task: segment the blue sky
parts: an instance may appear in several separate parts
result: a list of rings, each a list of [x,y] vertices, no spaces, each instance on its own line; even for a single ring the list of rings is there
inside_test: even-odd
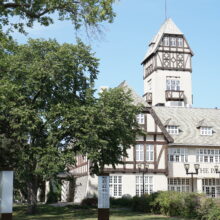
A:
[[[100,58],[100,73],[96,85],[97,90],[101,85],[114,87],[124,80],[137,91],[139,95],[143,95],[143,70],[140,64],[147,50],[149,42],[157,32],[164,21],[165,17],[164,8],[164,0],[121,0],[115,4],[114,8],[117,14],[114,23],[105,25],[105,30],[101,40],[86,42],[91,44],[94,52],[96,52],[96,57]],[[172,18],[176,24],[184,34],[188,41],[194,53],[192,79],[194,102],[193,107],[199,107],[212,108],[216,107],[220,108],[220,67],[219,69],[220,60],[220,0],[167,0],[167,15]],[[29,37],[34,38],[55,38],[61,43],[65,42],[74,43],[75,34],[70,23],[66,22],[57,22],[49,27],[44,27],[37,25],[29,31],[28,37],[22,35],[15,32],[14,36],[18,41],[24,43]]]

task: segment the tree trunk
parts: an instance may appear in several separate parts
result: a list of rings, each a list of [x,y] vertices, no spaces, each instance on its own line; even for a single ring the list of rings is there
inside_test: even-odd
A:
[[[36,213],[37,205],[37,190],[38,188],[37,181],[36,177],[33,177],[31,181],[27,183],[27,188],[28,196],[27,194],[28,206],[28,211],[27,209],[28,214],[34,214]]]

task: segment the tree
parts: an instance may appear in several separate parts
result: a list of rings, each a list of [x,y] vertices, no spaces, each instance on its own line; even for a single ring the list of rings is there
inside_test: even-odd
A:
[[[113,11],[112,6],[115,0],[51,0],[40,0],[36,1],[30,0],[14,0],[10,1],[6,0],[2,0],[0,3],[0,27],[7,25],[16,29],[21,32],[24,32],[24,26],[33,27],[34,22],[38,22],[42,25],[47,26],[54,22],[54,16],[51,15],[56,14],[59,20],[70,20],[73,24],[76,29],[78,29],[82,26],[93,28],[98,28],[101,22],[106,21],[111,23],[115,15]],[[13,20],[10,18],[15,18]]]
[[[73,156],[67,147],[74,134],[73,126],[77,118],[71,122],[67,123],[66,118],[70,118],[72,112],[83,105],[87,106],[87,96],[89,96],[92,85],[98,73],[98,60],[94,57],[89,48],[79,41],[76,45],[67,44],[59,45],[56,41],[30,40],[26,45],[18,45],[11,41],[5,48],[1,48],[0,73],[0,101],[1,105],[0,114],[1,155],[3,157],[0,163],[2,167],[12,166],[17,172],[17,174],[26,186],[30,208],[30,212],[34,212],[36,205],[36,196],[38,183],[43,179],[45,180],[49,179],[58,172],[64,169],[68,161],[72,160]]]
[[[130,95],[119,88],[102,92],[99,99],[94,97],[93,85],[98,73],[98,62],[91,50],[80,41],[76,45],[66,44],[60,45],[54,40],[30,40],[27,44],[19,45],[3,36],[0,40],[0,51],[1,55],[0,64],[0,101],[1,105],[0,112],[0,158],[0,168],[12,166],[16,173],[16,183],[27,195],[29,207],[29,212],[34,213],[36,209],[37,200],[37,189],[42,182],[52,178],[69,165],[74,163],[74,156],[80,153],[86,155],[93,165],[92,172],[97,174],[101,172],[106,164],[116,165],[121,162],[121,156],[126,156],[126,149],[134,142],[138,127],[135,117],[141,108],[133,105]]]
[[[116,88],[108,90],[104,90],[94,104],[89,109],[83,105],[79,111],[83,112],[83,117],[79,119],[81,126],[76,134],[76,140],[75,146],[81,154],[86,156],[91,162],[92,166],[90,171],[94,174],[98,175],[103,173],[105,165],[111,165],[115,168],[116,164],[123,163],[122,158],[127,156],[127,149],[131,147],[131,145],[135,144],[136,136],[142,133],[136,120],[136,116],[141,112],[142,107],[141,105],[135,106],[132,99],[131,92],[122,88]]]

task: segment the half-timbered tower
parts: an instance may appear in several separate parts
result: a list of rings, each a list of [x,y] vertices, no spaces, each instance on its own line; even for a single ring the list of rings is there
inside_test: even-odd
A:
[[[142,62],[144,70],[144,95],[145,99],[150,105],[155,106],[186,106],[188,107],[192,105],[192,96],[191,79],[192,67],[191,60],[193,53],[184,35],[175,24],[171,19],[167,19],[151,42],[150,42],[148,50]]]

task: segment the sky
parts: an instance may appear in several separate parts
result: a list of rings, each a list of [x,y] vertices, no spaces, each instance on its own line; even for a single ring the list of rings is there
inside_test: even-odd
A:
[[[165,0],[120,0],[113,6],[117,15],[113,24],[105,24],[104,29],[104,33],[99,40],[94,40],[90,41],[86,38],[86,43],[92,44],[91,45],[96,57],[100,58],[100,71],[95,87],[98,89],[103,86],[115,87],[124,80],[140,95],[143,95],[143,69],[141,62],[148,48],[149,43],[164,22],[165,18]],[[220,0],[167,0],[167,17],[170,17],[184,34],[194,54],[192,61],[192,69],[193,67],[192,78],[193,98],[194,100],[193,107],[211,108],[220,107],[220,70],[219,66],[220,62]],[[56,21],[55,24],[48,27],[43,27],[37,24],[32,29],[28,30],[29,35],[25,36],[18,33],[13,33],[16,40],[21,43],[25,43],[29,37],[32,38],[56,39],[59,43],[74,43],[75,35],[72,25],[68,22],[62,22]]]

